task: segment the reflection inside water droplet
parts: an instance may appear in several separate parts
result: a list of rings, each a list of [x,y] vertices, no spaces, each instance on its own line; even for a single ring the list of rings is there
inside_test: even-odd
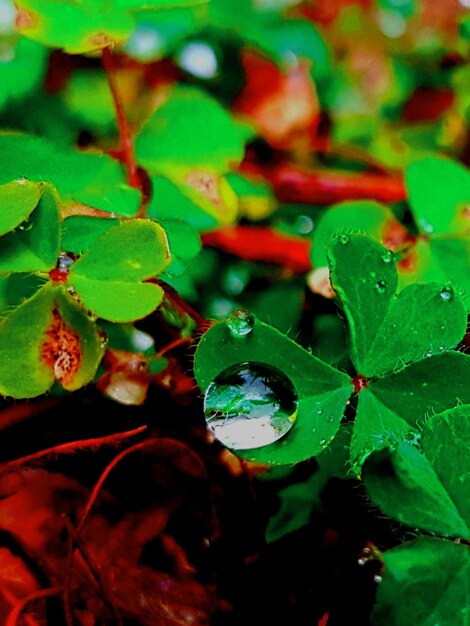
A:
[[[239,337],[243,337],[249,334],[253,330],[254,324],[254,317],[251,313],[246,310],[242,309],[237,309],[231,313],[227,320],[227,325],[232,335]]]
[[[387,285],[385,281],[384,280],[380,280],[375,284],[375,288],[377,292],[381,294],[385,292],[386,290]]]
[[[453,288],[449,285],[447,285],[441,289],[440,294],[439,294],[441,299],[447,301],[452,299],[454,294]]]
[[[283,437],[292,428],[297,414],[298,400],[294,387],[289,379],[278,369],[268,365],[254,362],[244,362],[226,369],[209,385],[205,395],[204,407],[207,424],[221,442],[228,447],[235,449],[253,449],[273,443]]]
[[[26,232],[31,230],[33,227],[33,223],[30,218],[28,218],[18,225],[17,229],[20,231]]]

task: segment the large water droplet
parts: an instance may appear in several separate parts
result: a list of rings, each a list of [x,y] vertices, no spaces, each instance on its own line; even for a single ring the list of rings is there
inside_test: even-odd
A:
[[[377,281],[374,287],[379,294],[381,294],[385,293],[387,286],[386,282],[384,280],[380,280],[378,281]]]
[[[210,384],[205,394],[204,409],[208,426],[223,444],[233,449],[253,449],[273,443],[283,437],[292,428],[297,414],[298,402],[296,391],[290,380],[278,368],[255,362],[244,362],[226,369]]]
[[[253,330],[254,324],[254,316],[248,311],[244,309],[237,309],[230,314],[227,320],[227,325],[232,335],[239,337],[244,337],[249,334]]]
[[[439,295],[442,300],[448,301],[452,299],[454,294],[453,288],[449,285],[446,285],[446,286],[442,288]]]

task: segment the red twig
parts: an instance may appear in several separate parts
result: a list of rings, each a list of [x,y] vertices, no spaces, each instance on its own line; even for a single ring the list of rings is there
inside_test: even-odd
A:
[[[63,454],[70,454],[84,450],[95,450],[103,446],[112,445],[117,445],[124,440],[137,435],[146,430],[146,425],[133,430],[101,437],[75,441],[62,444],[7,462],[0,467],[0,471],[10,470],[28,463],[40,461],[48,457]]]
[[[52,588],[38,590],[22,598],[10,613],[4,626],[17,626],[19,618],[28,604],[37,600],[55,596],[61,592],[61,587],[50,587]]]
[[[337,171],[329,171],[310,170],[285,163],[260,169],[247,162],[242,169],[248,173],[259,174],[270,182],[278,199],[282,202],[314,204],[331,204],[345,200],[362,199],[371,199],[383,202],[395,202],[404,200],[406,196],[406,191],[403,179],[397,176],[369,173],[353,174]]]
[[[141,184],[135,160],[133,142],[130,130],[115,77],[115,68],[112,49],[109,46],[102,49],[102,63],[106,72],[110,89],[113,99],[118,123],[120,140],[120,148],[123,159],[127,169],[128,179],[129,185],[140,190]]]

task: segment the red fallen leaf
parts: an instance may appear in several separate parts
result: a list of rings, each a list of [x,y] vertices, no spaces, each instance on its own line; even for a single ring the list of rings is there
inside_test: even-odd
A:
[[[97,533],[96,524],[88,530],[94,530],[92,534],[101,539],[88,546],[89,550],[101,572],[112,604],[128,618],[136,620],[144,626],[180,626],[186,624],[193,626],[208,626],[211,622],[210,617],[212,613],[227,610],[228,606],[225,602],[219,599],[213,587],[199,583],[194,577],[192,567],[183,552],[174,539],[162,535],[162,547],[174,565],[173,575],[156,570],[139,562],[141,551],[146,542],[162,533],[172,509],[155,508],[155,510],[129,515],[113,527],[108,527],[101,519],[102,531]]]
[[[53,473],[40,469],[23,469],[17,471],[22,479],[21,487],[11,495],[0,500],[0,529],[13,535],[29,556],[40,559],[49,576],[57,576],[59,581],[63,571],[63,560],[66,554],[66,542],[60,539],[64,526],[62,515],[66,514],[73,517],[75,512],[85,500],[86,491],[78,482],[57,473]]]
[[[452,105],[455,99],[455,93],[451,90],[440,89],[440,90],[422,86],[417,89],[412,95],[409,101],[405,104],[403,112],[403,120],[409,123],[420,121],[434,121],[444,114]]]
[[[52,323],[46,333],[41,352],[41,357],[44,362],[53,372],[57,380],[64,386],[71,384],[80,367],[82,358],[82,353],[79,335],[69,328],[62,319],[58,310],[54,309],[52,313]]]
[[[282,202],[291,203],[320,204],[331,204],[345,200],[362,199],[371,199],[386,203],[402,201],[407,197],[404,181],[402,177],[369,173],[353,174],[343,172],[310,170],[285,163],[278,165],[261,168],[248,163],[243,165],[243,170],[252,173],[257,173],[270,182],[278,199]]]
[[[247,77],[247,84],[234,103],[234,111],[252,121],[259,132],[272,146],[284,149],[289,146],[296,134],[303,133],[314,135],[319,121],[319,104],[315,87],[310,75],[309,64],[305,61],[300,61],[282,71],[272,62],[251,51],[244,51],[241,56]]]
[[[307,272],[311,267],[309,255],[311,242],[307,239],[279,233],[267,227],[245,226],[237,226],[212,231],[204,234],[202,238],[203,244],[237,256],[243,259],[258,262],[272,263],[289,269],[299,274]]]
[[[0,547],[0,616],[8,616],[21,599],[26,597],[40,588],[37,581],[21,558],[15,555],[7,547]],[[39,626],[39,622],[31,614],[25,623],[29,626]]]
[[[145,401],[152,376],[148,372],[148,368],[147,361],[142,354],[118,350],[114,350],[108,349],[104,361],[104,365],[107,371],[97,382],[97,386],[100,391],[121,404],[130,405],[142,405]]]

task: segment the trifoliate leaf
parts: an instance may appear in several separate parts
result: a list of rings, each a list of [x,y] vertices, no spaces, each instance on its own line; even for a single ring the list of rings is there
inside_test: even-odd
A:
[[[156,284],[142,284],[142,281],[160,274],[165,268],[170,260],[165,232],[160,225],[148,220],[133,220],[113,227],[91,245],[81,258],[72,265],[68,281],[77,291],[85,306],[98,316],[111,321],[120,322],[127,322],[144,317],[155,309],[163,300],[163,290]]]
[[[351,358],[358,372],[367,377],[380,376],[397,371],[409,364],[440,353],[456,346],[466,332],[466,308],[462,300],[450,285],[436,283],[412,284],[396,295],[397,281],[397,272],[391,252],[365,236],[359,235],[340,235],[330,250],[330,264],[333,287],[341,299],[350,326],[352,349]]]

